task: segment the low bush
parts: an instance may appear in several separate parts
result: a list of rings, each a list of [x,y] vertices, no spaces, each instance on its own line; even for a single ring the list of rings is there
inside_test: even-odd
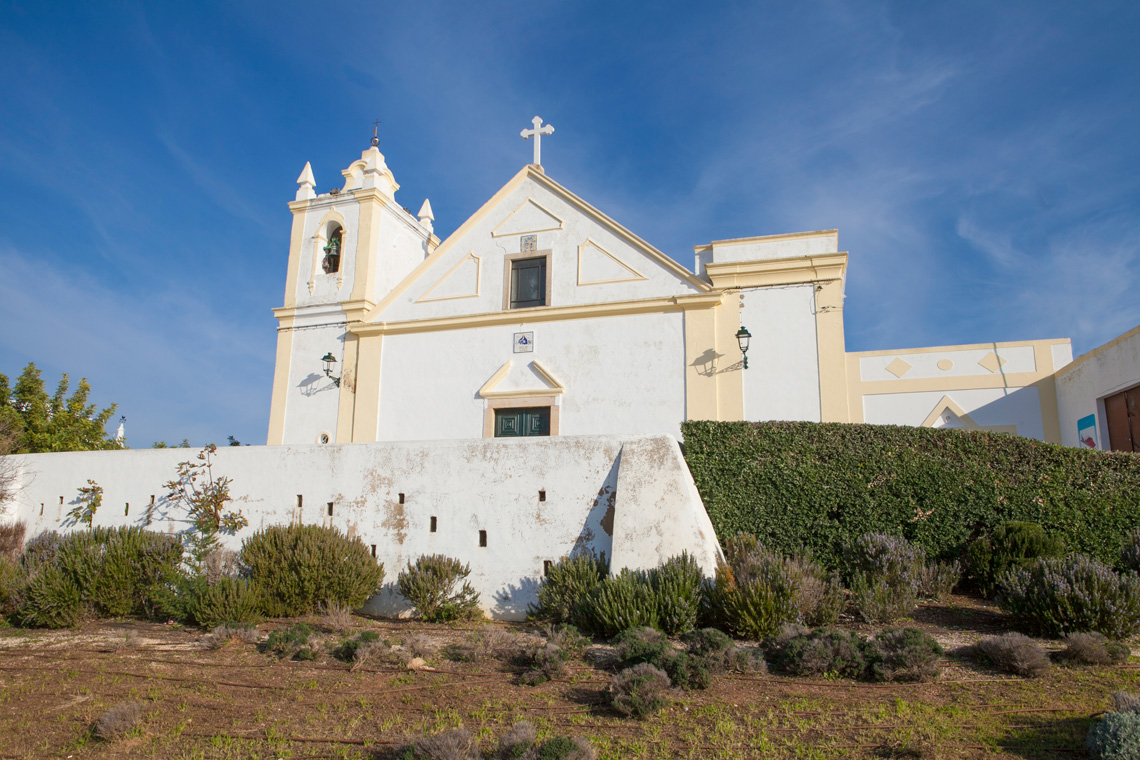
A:
[[[47,566],[32,574],[24,588],[16,616],[21,625],[29,627],[57,628],[74,627],[79,624],[84,614],[84,604],[79,588],[60,567]]]
[[[26,573],[21,564],[5,555],[0,555],[0,619],[7,618],[14,615],[20,606],[23,596],[27,578]]]
[[[458,728],[418,739],[399,756],[399,760],[481,760],[482,755],[475,737],[469,730]]]
[[[713,625],[740,637],[758,639],[772,635],[782,624],[799,619],[801,612],[798,604],[801,587],[801,576],[785,558],[763,546],[753,535],[741,534],[725,542],[725,561],[718,563],[715,579],[706,586],[705,618]]]
[[[567,623],[579,627],[589,628],[589,621],[584,612],[584,603],[608,575],[608,565],[604,559],[588,554],[581,554],[564,558],[552,565],[538,587],[537,604],[530,607],[529,614],[532,618],[556,624]]]
[[[669,703],[670,680],[664,671],[648,663],[642,663],[625,669],[615,675],[606,691],[607,702],[619,713],[639,719],[644,719],[661,710]]]
[[[607,637],[612,637],[632,628],[643,627],[659,627],[659,615],[656,595],[645,572],[623,568],[619,573],[606,579],[592,591],[583,608],[584,622],[593,633]]]
[[[206,646],[211,649],[219,649],[232,642],[236,642],[248,644],[257,644],[261,636],[253,625],[235,625],[221,624],[212,629],[205,639]]]
[[[349,538],[336,528],[311,525],[279,525],[261,529],[244,540],[240,554],[240,562],[248,568],[251,579],[264,591],[265,613],[273,617],[306,615],[316,612],[320,603],[335,602],[356,609],[378,590],[383,583],[384,569],[359,538]]]
[[[648,579],[656,597],[659,629],[670,635],[679,635],[695,628],[699,616],[704,575],[697,561],[685,551],[681,554],[671,558],[648,573]]]
[[[596,753],[588,742],[583,738],[559,736],[549,739],[541,744],[537,744],[537,732],[533,724],[525,721],[517,724],[510,729],[500,738],[496,749],[491,755],[491,760],[596,760]]]
[[[304,623],[297,623],[287,628],[273,631],[261,646],[264,652],[273,654],[282,659],[309,660],[316,660],[316,647],[309,642],[314,633],[311,627]]]
[[[535,748],[531,756],[523,756],[522,760],[596,760],[597,754],[588,741],[580,737],[571,737],[559,736],[550,739]]]
[[[187,622],[208,630],[222,624],[245,626],[255,625],[263,620],[261,611],[265,606],[264,595],[260,587],[248,580],[223,577],[211,585],[199,576],[185,586],[189,595],[186,601]]]
[[[492,754],[492,760],[522,760],[533,747],[537,739],[537,731],[534,725],[528,721],[522,721],[513,726],[499,738],[496,750]]]
[[[1097,760],[1135,760],[1140,757],[1140,713],[1130,712],[1109,712],[1091,727],[1086,740],[1086,747],[1090,755]]]
[[[26,524],[22,521],[0,524],[0,556],[13,561],[17,560],[22,552],[26,531]]]
[[[421,556],[415,563],[409,563],[406,569],[399,574],[397,582],[397,591],[411,605],[414,616],[427,622],[442,622],[479,617],[479,594],[466,580],[470,573],[470,567],[456,559],[439,555]]]
[[[792,636],[779,646],[773,646],[770,655],[776,668],[791,675],[806,677],[833,676],[855,679],[863,678],[868,666],[868,643],[856,633],[824,629],[812,633]]]
[[[1114,709],[1118,712],[1127,712],[1140,713],[1140,695],[1122,691],[1118,691],[1113,695]]]
[[[711,680],[710,669],[703,658],[690,656],[689,652],[676,650],[661,633],[653,629],[644,627],[627,630],[621,633],[616,640],[615,653],[618,659],[618,667],[624,669],[643,663],[651,664],[666,673],[670,680],[672,686],[686,690],[707,688]]]
[[[949,598],[954,589],[960,582],[962,575],[961,564],[956,560],[948,562],[938,561],[929,562],[922,568],[919,583],[919,598],[943,602]]]
[[[1140,576],[1128,573],[1119,575],[1102,563],[1079,554],[1060,559],[1037,559],[1027,566],[1012,568],[999,578],[997,600],[1002,609],[1014,615],[1020,623],[1031,630],[1053,635],[1084,631],[1096,631],[1114,639],[1126,639],[1140,632]]]
[[[142,708],[139,702],[132,701],[116,703],[102,715],[95,723],[92,729],[92,734],[98,739],[105,741],[110,741],[124,736],[137,727],[142,718]]]
[[[537,685],[565,675],[565,666],[568,659],[567,653],[555,643],[547,641],[533,644],[524,650],[524,656],[528,669],[521,677],[522,682],[528,685]]]
[[[913,628],[903,628],[883,631],[866,648],[869,663],[868,674],[871,680],[890,682],[912,682],[934,680],[942,670],[940,662],[945,650],[928,634]]]
[[[737,646],[731,637],[716,629],[705,628],[688,632],[681,638],[690,656],[704,665],[710,673],[724,673],[729,671],[752,672],[764,672],[767,668],[765,660],[759,650]]]
[[[571,657],[579,657],[590,642],[587,638],[581,635],[576,627],[572,625],[566,624],[547,627],[544,632],[547,641],[559,647]]]
[[[335,632],[345,632],[351,630],[355,622],[355,617],[351,607],[336,601],[321,602],[318,606],[322,626],[327,630]]]
[[[1038,558],[1060,557],[1063,552],[1063,543],[1059,539],[1051,538],[1041,526],[1035,523],[1010,521],[1003,523],[995,528],[991,535],[978,537],[968,544],[966,551],[966,559],[970,582],[988,597],[993,595],[997,588],[997,580],[1011,568],[1025,567]]]
[[[358,658],[358,654],[370,644],[374,644],[380,642],[380,635],[373,631],[364,631],[353,638],[345,639],[342,643],[332,650],[331,654],[336,658],[348,663],[352,663],[356,662]]]
[[[925,567],[925,557],[923,549],[899,537],[883,534],[865,534],[853,543],[846,552],[848,582],[852,592],[855,611],[865,621],[875,624],[892,622],[909,614],[916,606],[922,591]]]
[[[1126,643],[1109,641],[1103,634],[1095,632],[1079,632],[1064,636],[1065,649],[1057,654],[1057,660],[1077,665],[1107,665],[1120,664],[1127,661],[1131,654],[1131,649]]]
[[[1045,674],[1050,665],[1049,657],[1039,643],[1020,633],[1012,632],[1003,635],[984,637],[977,642],[976,649],[987,662],[999,670],[1026,677],[1038,677]]]
[[[1121,553],[1120,561],[1121,565],[1126,571],[1134,573],[1140,573],[1140,528],[1131,532],[1127,537]]]

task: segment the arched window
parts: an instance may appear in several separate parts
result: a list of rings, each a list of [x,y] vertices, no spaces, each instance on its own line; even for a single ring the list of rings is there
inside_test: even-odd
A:
[[[334,225],[330,230],[328,237],[328,241],[324,248],[325,255],[322,264],[323,271],[326,273],[335,273],[339,271],[342,245],[342,235],[343,231],[339,225]]]

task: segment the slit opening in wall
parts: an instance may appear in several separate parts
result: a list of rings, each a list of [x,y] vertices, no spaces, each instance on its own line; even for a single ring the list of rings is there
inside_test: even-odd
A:
[[[301,509],[303,504],[303,496],[299,494],[298,494],[296,498],[296,507],[297,509]]]
[[[65,497],[61,496],[59,498],[59,504],[62,506],[64,503],[64,498]]]
[[[334,502],[328,502],[327,505],[327,515],[332,517],[333,513]]]
[[[549,577],[551,570],[553,566],[553,561],[549,560],[543,560],[543,571],[544,577]]]
[[[538,502],[546,502],[546,491],[543,489],[538,491]]]
[[[41,517],[44,513],[44,505],[45,504],[41,503],[40,513]]]
[[[398,503],[401,504],[405,504],[405,494],[401,492],[402,493],[398,493]]]
[[[129,510],[130,506],[129,503],[125,503],[124,513],[124,517],[129,515]]]
[[[479,530],[479,547],[487,547],[487,530]]]
[[[429,532],[433,533],[437,532],[437,516],[430,516],[430,528]]]
[[[375,558],[377,554],[377,545],[375,544],[371,544],[371,555],[374,559]]]

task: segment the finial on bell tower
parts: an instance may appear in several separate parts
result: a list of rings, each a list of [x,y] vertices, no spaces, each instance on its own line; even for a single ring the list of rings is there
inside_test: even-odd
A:
[[[378,132],[378,127],[381,122],[380,120],[377,120],[373,123],[374,125],[373,135],[371,139],[371,145],[374,147],[378,147],[379,143]]]

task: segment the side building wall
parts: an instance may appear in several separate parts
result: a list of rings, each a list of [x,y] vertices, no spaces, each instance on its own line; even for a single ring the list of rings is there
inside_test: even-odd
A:
[[[1080,357],[1056,373],[1056,382],[1062,441],[1065,445],[1090,447],[1109,450],[1108,422],[1105,412],[1105,398],[1140,385],[1140,325],[1115,339]],[[1088,444],[1090,425],[1096,434],[1092,436],[1093,447]]]
[[[710,575],[720,553],[715,533],[675,440],[667,436],[624,438],[593,436],[428,442],[220,448],[214,458],[214,476],[231,476],[233,504],[249,520],[249,526],[223,543],[236,550],[242,539],[260,528],[289,522],[334,526],[370,546],[385,568],[385,588],[365,605],[365,612],[392,617],[407,611],[394,590],[397,575],[410,562],[426,554],[444,554],[468,563],[485,612],[499,619],[523,619],[543,577],[544,564],[581,551],[609,557],[612,570],[648,568],[687,550]],[[185,510],[168,499],[162,484],[174,478],[177,462],[195,459],[194,449],[153,450],[40,454],[11,457],[18,469],[16,497],[0,507],[0,521],[24,520],[30,536],[46,530],[70,530],[66,515],[77,503],[78,489],[91,479],[104,488],[103,502],[93,522],[97,526],[136,526],[175,534],[188,528]]]

